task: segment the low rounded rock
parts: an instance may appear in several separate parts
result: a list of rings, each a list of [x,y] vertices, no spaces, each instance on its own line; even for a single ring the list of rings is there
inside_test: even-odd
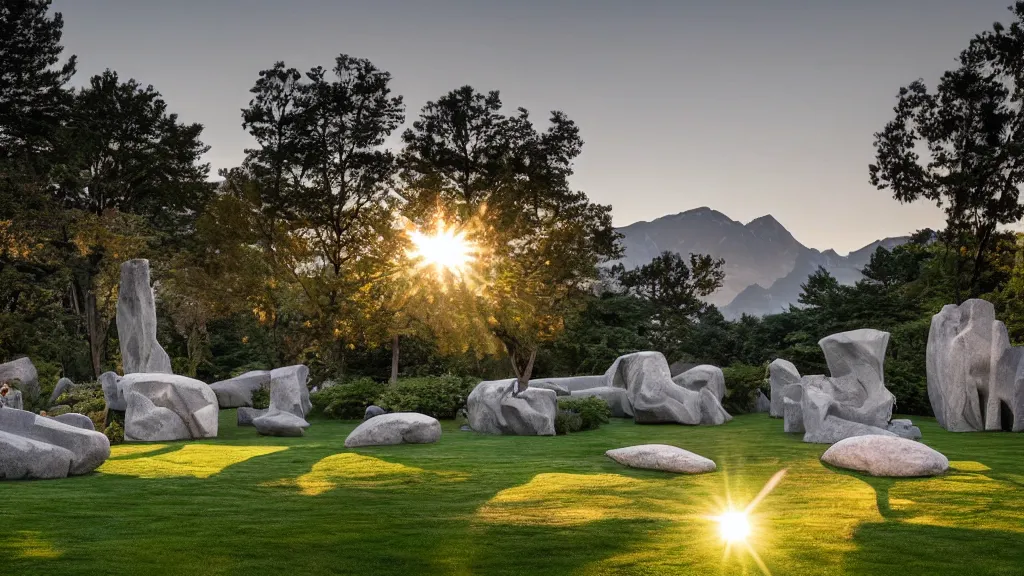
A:
[[[435,418],[417,413],[406,412],[380,415],[367,420],[350,433],[344,442],[347,448],[366,446],[389,445],[408,443],[430,443],[437,442],[441,436],[441,425]]]
[[[935,476],[946,472],[949,468],[949,462],[946,456],[927,446],[918,442],[894,436],[869,435],[846,438],[832,445],[821,457],[821,461],[836,467],[851,470],[879,477],[912,477]]]
[[[717,468],[715,463],[709,459],[675,446],[660,444],[647,444],[609,450],[604,454],[619,463],[632,468],[647,469],[686,474],[696,474],[714,472]]]

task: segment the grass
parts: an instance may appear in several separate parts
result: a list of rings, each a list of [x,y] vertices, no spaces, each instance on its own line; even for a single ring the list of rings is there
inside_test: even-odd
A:
[[[932,420],[918,419],[927,443],[946,454],[955,466],[948,475],[930,479],[874,479],[826,467],[817,460],[825,448],[782,433],[782,422],[762,415],[741,416],[722,427],[640,426],[616,420],[598,430],[560,437],[489,437],[461,431],[447,421],[438,444],[344,450],[343,440],[358,423],[316,420],[305,438],[261,438],[250,428],[236,428],[234,411],[222,412],[221,437],[213,441],[118,446],[98,473],[66,480],[4,483],[0,507],[0,574],[178,574],[199,575],[297,574],[579,574],[760,574],[752,554],[736,546],[727,555],[711,517],[732,502],[740,507],[753,498],[777,470],[789,470],[782,482],[754,511],[751,546],[773,574],[1021,574],[1024,570],[1024,434],[991,433],[953,434],[942,431]],[[699,477],[625,469],[603,456],[604,450],[641,443],[669,443],[715,459],[720,471]]]

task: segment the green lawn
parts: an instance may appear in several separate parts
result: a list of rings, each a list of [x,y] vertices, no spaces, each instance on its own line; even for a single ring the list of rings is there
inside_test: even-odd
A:
[[[762,415],[741,416],[722,427],[642,426],[619,420],[598,430],[562,437],[489,437],[461,431],[447,421],[439,444],[345,450],[342,441],[357,423],[315,420],[304,439],[262,438],[251,428],[236,428],[234,411],[224,411],[219,439],[205,442],[118,446],[99,473],[65,480],[3,483],[0,504],[0,574],[236,574],[582,574],[759,574],[751,553],[735,546],[727,556],[711,517],[723,508],[729,496],[738,507],[748,502],[774,473],[785,467],[789,473],[756,510],[751,546],[775,575],[814,574],[1024,574],[1024,434],[949,434],[931,420],[917,419],[927,443],[947,455],[956,468],[943,478],[903,480],[872,479],[827,468],[817,460],[825,448],[782,433],[782,422]],[[606,449],[644,443],[671,443],[714,459],[720,471],[700,477],[625,469],[602,455]]]

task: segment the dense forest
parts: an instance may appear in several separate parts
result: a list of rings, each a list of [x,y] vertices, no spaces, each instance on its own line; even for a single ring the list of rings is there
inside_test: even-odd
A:
[[[45,388],[62,376],[83,382],[120,367],[115,316],[120,263],[131,258],[149,258],[156,283],[160,337],[177,373],[212,382],[250,370],[303,362],[311,368],[311,385],[370,378],[383,384],[400,376],[520,377],[602,373],[618,355],[641,350],[661,350],[669,360],[731,367],[741,409],[773,358],[788,358],[804,373],[826,373],[818,339],[835,332],[868,327],[891,332],[885,376],[903,414],[930,414],[925,385],[925,348],[931,317],[944,305],[979,296],[993,302],[1015,345],[1024,344],[1024,236],[1007,231],[1024,216],[1018,190],[1024,177],[1024,1],[1012,8],[1014,23],[979,33],[932,90],[918,80],[899,90],[892,120],[875,135],[876,160],[864,177],[896,202],[933,202],[945,210],[945,229],[916,231],[910,242],[891,251],[879,247],[858,284],[844,287],[822,269],[806,281],[799,305],[782,314],[729,321],[703,299],[721,285],[723,263],[704,255],[665,254],[634,271],[607,265],[621,255],[609,206],[595,204],[570,185],[574,161],[583,149],[580,129],[564,113],[553,110],[541,124],[524,108],[508,110],[498,92],[459,87],[423,105],[406,129],[407,103],[390,89],[391,76],[367,60],[342,54],[326,66],[301,71],[278,61],[259,73],[238,122],[256,142],[241,166],[221,172],[222,180],[212,185],[201,125],[182,122],[156,88],[109,71],[73,85],[77,61],[61,47],[63,21],[46,0],[17,0],[0,5],[0,362],[28,355],[38,368]],[[458,232],[475,247],[463,274],[416,265],[409,236],[438,226]]]

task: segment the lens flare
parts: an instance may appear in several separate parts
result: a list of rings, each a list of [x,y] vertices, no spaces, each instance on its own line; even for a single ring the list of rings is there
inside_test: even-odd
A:
[[[729,510],[716,518],[719,523],[719,529],[722,539],[727,542],[745,542],[751,533],[751,526],[746,513],[742,511]]]
[[[410,258],[417,262],[417,268],[433,267],[439,277],[443,277],[445,272],[450,273],[456,277],[461,278],[466,269],[475,259],[476,246],[466,238],[464,233],[447,227],[443,221],[439,219],[435,231],[431,234],[426,234],[418,230],[409,230],[409,237],[414,247],[407,253]]]

